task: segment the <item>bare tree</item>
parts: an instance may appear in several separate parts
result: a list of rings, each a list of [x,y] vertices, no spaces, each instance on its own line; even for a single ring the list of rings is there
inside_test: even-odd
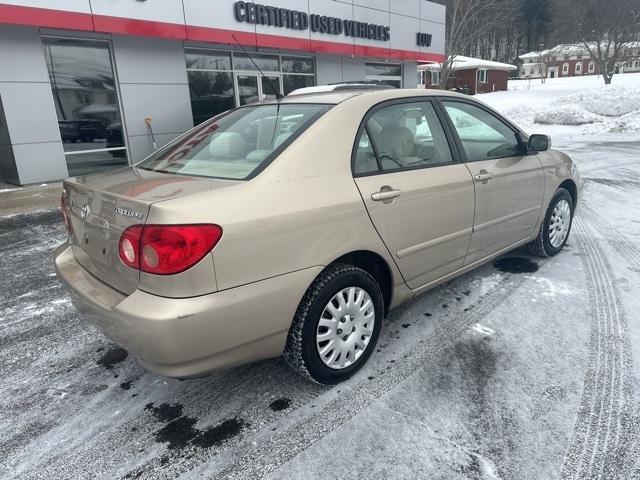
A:
[[[481,40],[486,37],[488,33],[494,32],[497,28],[514,19],[514,0],[445,0],[441,2],[447,7],[446,41],[445,47],[447,58],[442,65],[440,79],[440,88],[445,88],[452,72],[451,68],[457,56],[469,51],[476,50],[481,47]]]
[[[629,45],[637,36],[640,31],[640,3],[636,0],[582,0],[578,2],[574,0],[565,0],[562,5],[565,11],[574,21],[582,45],[589,53],[603,77],[605,84],[610,84],[614,75],[623,62],[625,51]]]

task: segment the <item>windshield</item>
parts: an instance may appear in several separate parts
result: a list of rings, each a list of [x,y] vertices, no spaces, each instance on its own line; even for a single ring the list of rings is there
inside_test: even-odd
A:
[[[168,145],[141,162],[137,167],[149,170],[169,173],[240,180],[250,177],[285,148],[288,141],[303,131],[330,107],[330,105],[302,104],[270,104],[239,108],[201,125],[185,136]]]

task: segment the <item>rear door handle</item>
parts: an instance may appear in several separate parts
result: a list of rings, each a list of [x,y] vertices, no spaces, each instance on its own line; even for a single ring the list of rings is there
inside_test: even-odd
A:
[[[478,174],[474,177],[476,181],[482,182],[486,183],[487,182],[495,177],[495,174],[484,171],[480,171],[482,172]]]
[[[396,197],[400,196],[401,192],[400,190],[392,189],[388,186],[385,190],[384,186],[380,191],[371,194],[371,199],[374,201],[389,201]]]

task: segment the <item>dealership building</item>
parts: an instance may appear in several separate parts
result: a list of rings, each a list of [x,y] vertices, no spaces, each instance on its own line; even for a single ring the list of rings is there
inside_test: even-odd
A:
[[[187,130],[222,111],[251,102],[274,97],[275,90],[286,94],[299,87],[353,81],[389,84],[399,88],[416,87],[418,63],[444,60],[445,7],[425,0],[264,0],[265,4],[249,1],[215,0],[0,0],[0,181],[16,184],[40,183],[135,163]]]

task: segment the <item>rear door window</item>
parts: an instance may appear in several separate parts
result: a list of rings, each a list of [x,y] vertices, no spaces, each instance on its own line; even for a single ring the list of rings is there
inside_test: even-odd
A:
[[[454,162],[443,128],[432,104],[426,101],[417,102],[397,103],[380,108],[367,120],[366,127],[359,138],[354,161],[354,174],[367,174],[380,170],[384,172],[450,164]]]
[[[303,131],[328,109],[331,105],[301,104],[270,104],[245,107],[234,110],[216,119],[206,122],[186,136],[179,139],[141,162],[137,166],[144,169],[169,173],[239,180],[248,178],[262,166],[281,151],[292,139]]]

